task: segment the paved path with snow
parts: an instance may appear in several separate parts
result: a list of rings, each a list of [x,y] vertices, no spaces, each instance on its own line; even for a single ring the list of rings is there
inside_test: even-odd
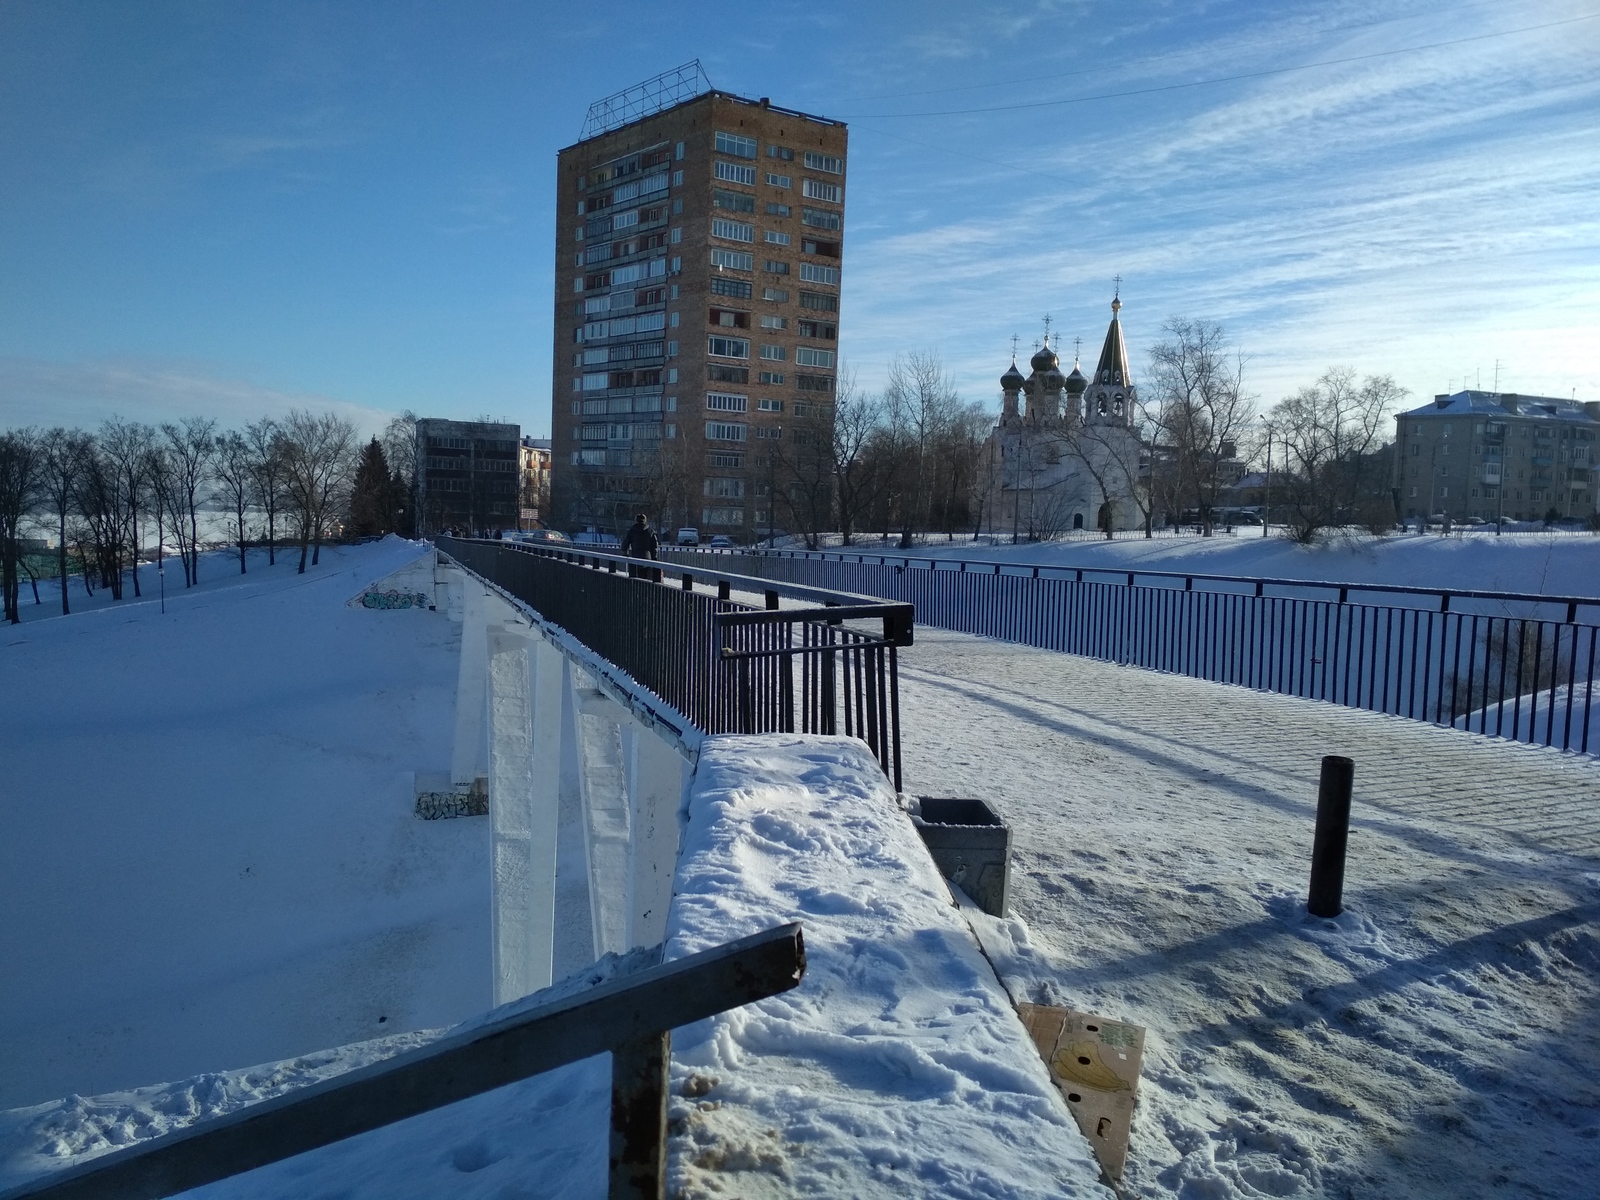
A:
[[[1600,1118],[1600,762],[1387,717],[921,628],[900,662],[908,792],[992,798],[1014,826],[1013,911],[1027,925],[994,934],[1017,943],[995,954],[1006,983],[1021,997],[1073,1004],[1147,1024],[1152,1036],[1128,1182],[1139,1195],[1486,1195],[1510,1184],[1528,1196],[1581,1194]],[[1334,923],[1307,919],[1303,906],[1320,756],[1333,753],[1357,762],[1346,914]]]

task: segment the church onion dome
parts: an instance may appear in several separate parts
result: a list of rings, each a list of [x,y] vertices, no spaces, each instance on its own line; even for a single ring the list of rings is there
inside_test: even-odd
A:
[[[1004,391],[1016,391],[1021,389],[1026,382],[1019,370],[1014,360],[1000,381]]]
[[[1075,362],[1074,367],[1070,374],[1066,377],[1065,386],[1068,393],[1075,396],[1080,395],[1087,389],[1088,381],[1081,371],[1079,365]]]
[[[1031,360],[1032,369],[1036,373],[1042,374],[1056,369],[1058,365],[1058,356],[1050,349],[1047,337],[1041,350],[1036,351]]]

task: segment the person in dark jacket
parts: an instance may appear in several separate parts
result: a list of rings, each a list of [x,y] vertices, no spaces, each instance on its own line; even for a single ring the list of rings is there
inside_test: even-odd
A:
[[[622,550],[628,557],[654,560],[658,559],[659,541],[657,534],[649,527],[646,514],[640,513],[624,537],[622,544]],[[630,568],[629,574],[634,577],[659,578],[653,569]]]

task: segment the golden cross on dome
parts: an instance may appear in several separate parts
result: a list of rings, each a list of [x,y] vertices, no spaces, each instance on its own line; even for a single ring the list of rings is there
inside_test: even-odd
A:
[[[1045,344],[1048,345],[1049,332],[1052,321],[1051,315],[1047,313],[1044,317],[1045,339]]]
[[[1114,298],[1120,298],[1120,284],[1122,281],[1120,274],[1114,277],[1114,283],[1115,287],[1114,294]]]

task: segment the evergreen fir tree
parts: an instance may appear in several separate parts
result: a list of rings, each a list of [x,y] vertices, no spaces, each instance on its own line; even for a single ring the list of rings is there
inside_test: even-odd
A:
[[[375,436],[363,450],[356,473],[351,496],[351,521],[354,533],[358,536],[380,536],[394,530],[394,515],[390,476],[385,451]]]

